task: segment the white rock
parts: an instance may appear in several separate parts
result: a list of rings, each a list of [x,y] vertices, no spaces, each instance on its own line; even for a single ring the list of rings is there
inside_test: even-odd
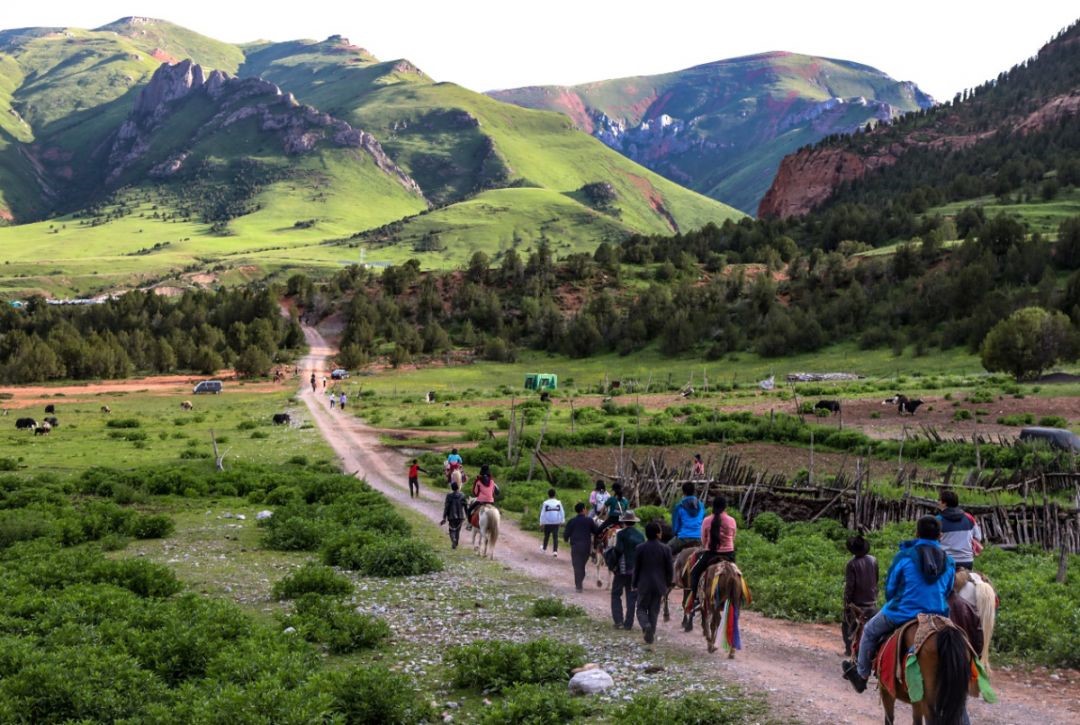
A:
[[[234,517],[238,520],[246,520],[246,515],[240,514],[238,514]]]
[[[292,634],[296,633],[296,629],[294,627],[290,626],[283,630],[284,635],[285,634]]]
[[[227,512],[223,514],[222,518],[229,519],[230,519],[234,518],[233,514],[229,512]]]
[[[273,512],[269,510],[261,510],[256,515],[256,520],[264,520],[269,519],[273,516]]]
[[[614,682],[612,678],[608,673],[601,669],[591,669],[574,674],[569,683],[569,689],[572,694],[598,694],[614,686]]]

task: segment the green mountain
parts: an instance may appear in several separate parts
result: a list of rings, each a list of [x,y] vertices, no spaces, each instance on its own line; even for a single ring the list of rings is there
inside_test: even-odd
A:
[[[679,183],[753,214],[785,154],[835,133],[846,132],[914,110],[929,107],[934,101],[910,82],[898,82],[874,68],[846,61],[781,52],[775,52],[718,61],[671,73],[607,80],[569,87],[545,86],[493,91],[491,97],[525,107],[560,111],[570,117],[574,124],[630,158]]]
[[[378,258],[393,262],[418,253],[428,265],[458,265],[478,248],[493,254],[546,237],[557,250],[584,250],[637,233],[669,233],[741,216],[737,211],[664,179],[573,128],[564,116],[504,104],[450,83],[436,83],[406,60],[383,62],[337,35],[324,41],[258,42],[236,47],[162,21],[129,17],[95,30],[40,28],[0,31],[0,225],[0,245],[10,266],[0,278],[0,288],[78,291],[105,289],[112,279],[152,281],[189,274],[197,267],[274,269],[307,265],[336,268],[357,244],[378,247]]]

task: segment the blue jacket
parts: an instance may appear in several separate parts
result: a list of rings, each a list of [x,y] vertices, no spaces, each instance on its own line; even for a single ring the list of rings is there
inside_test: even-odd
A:
[[[702,522],[705,516],[705,510],[698,498],[694,496],[686,496],[676,504],[672,511],[672,527],[675,536],[681,539],[700,539]]]
[[[881,612],[897,625],[914,618],[920,613],[948,615],[947,599],[954,586],[955,562],[935,540],[915,539],[902,542],[888,572],[885,590],[887,601]]]

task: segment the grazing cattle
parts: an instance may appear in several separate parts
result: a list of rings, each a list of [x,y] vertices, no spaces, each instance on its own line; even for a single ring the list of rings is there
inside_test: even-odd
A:
[[[545,391],[540,393],[540,398],[541,402],[549,402],[551,398],[549,392]]]
[[[835,400],[819,400],[814,406],[814,410],[825,410],[830,411],[832,415],[840,414],[841,410],[841,406],[839,401]]]
[[[111,412],[111,408],[106,405],[102,405],[100,409],[101,413],[106,414],[112,413]]]
[[[193,410],[193,403],[189,401],[183,401],[180,405],[181,409],[184,410],[189,411]]]
[[[288,413],[278,413],[273,415],[273,422],[275,425],[290,424],[292,419]]]
[[[900,394],[896,394],[889,398],[882,400],[881,403],[883,405],[898,405],[901,399],[907,399]]]
[[[52,428],[56,428],[60,425],[57,418],[54,416],[49,416],[44,419],[46,423],[48,423]]]
[[[55,405],[53,404],[49,404],[45,406],[44,411],[47,414],[53,414],[56,412],[55,409]]]
[[[902,416],[905,412],[911,415],[914,415],[917,408],[923,404],[923,401],[919,399],[914,400],[906,399],[906,398],[898,403],[898,413]]]
[[[48,435],[51,431],[51,427],[49,423],[44,422],[34,429],[34,435]]]
[[[425,403],[432,403],[436,402],[436,391],[427,391],[425,398]]]
[[[37,423],[35,419],[29,418],[18,418],[16,421],[16,428],[21,430],[26,429],[34,430],[37,426]]]

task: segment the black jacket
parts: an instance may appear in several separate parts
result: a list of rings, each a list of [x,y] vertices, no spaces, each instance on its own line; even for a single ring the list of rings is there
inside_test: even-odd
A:
[[[455,491],[446,495],[443,515],[443,519],[448,520],[464,520],[466,517],[466,500],[464,495],[459,491]]]
[[[632,584],[638,591],[640,596],[644,594],[657,593],[662,594],[666,592],[670,583],[674,580],[673,558],[669,547],[656,540],[649,540],[636,547]]]
[[[852,604],[862,608],[875,607],[877,602],[879,573],[877,561],[873,556],[865,555],[851,558],[846,566],[844,601],[845,605]]]
[[[566,523],[563,534],[564,540],[569,542],[572,549],[586,551],[591,550],[593,536],[600,530],[592,518],[584,514],[579,514]]]

